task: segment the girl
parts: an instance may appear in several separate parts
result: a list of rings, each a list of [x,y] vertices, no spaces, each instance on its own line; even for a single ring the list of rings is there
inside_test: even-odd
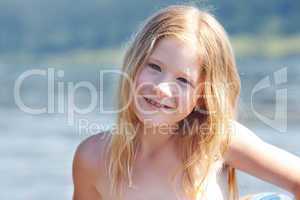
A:
[[[81,143],[76,151],[73,162],[74,200],[113,200],[117,199],[130,200],[142,200],[207,199],[211,200],[238,199],[238,193],[235,172],[235,168],[239,169],[284,188],[294,194],[296,198],[300,200],[300,159],[288,153],[262,141],[251,131],[236,121],[237,105],[240,92],[240,81],[236,66],[232,49],[226,33],[223,28],[210,13],[200,10],[196,6],[180,5],[173,5],[160,10],[146,20],[145,24],[138,31],[126,52],[123,64],[123,69],[124,74],[121,78],[119,92],[119,109],[116,129],[89,137]],[[254,199],[273,199],[288,198],[281,195],[261,194],[247,197]]]

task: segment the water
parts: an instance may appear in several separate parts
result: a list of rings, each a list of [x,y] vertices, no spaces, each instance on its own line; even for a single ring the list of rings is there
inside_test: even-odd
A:
[[[64,117],[36,117],[25,114],[16,110],[6,110],[5,114],[1,114],[2,123],[0,125],[2,131],[0,143],[1,161],[0,169],[1,175],[0,189],[1,187],[0,199],[37,199],[71,199],[72,191],[72,178],[71,171],[73,154],[77,146],[84,138],[89,136],[85,134],[78,134],[74,128],[67,125]],[[266,127],[252,129],[262,138],[266,141],[296,154],[300,156],[300,150],[299,146],[300,136],[296,128],[288,133],[280,134]],[[271,191],[279,191],[286,193],[286,191],[241,172],[240,171],[239,176],[240,193],[244,194],[256,192]],[[94,120],[102,121],[98,117],[94,116]]]
[[[67,113],[61,114],[57,113],[36,115],[26,114],[16,106],[13,96],[13,86],[16,79],[25,68],[18,69],[6,68],[2,66],[0,70],[1,83],[0,90],[1,94],[0,109],[0,149],[1,159],[0,172],[1,176],[0,187],[0,199],[9,199],[20,200],[27,199],[34,200],[71,199],[73,189],[72,182],[72,161],[75,150],[79,143],[90,134],[86,129],[79,129],[79,119],[89,120],[89,124],[104,124],[106,128],[115,121],[112,115],[104,115],[96,111],[83,115],[74,115],[74,125],[68,124]],[[272,62],[262,61],[240,61],[240,72],[242,84],[242,89],[240,111],[240,121],[264,140],[299,156],[300,152],[299,144],[300,138],[298,121],[300,108],[298,101],[300,80],[299,59]],[[288,128],[285,133],[281,133],[261,121],[251,112],[249,96],[251,90],[258,81],[264,77],[270,75],[275,71],[284,67],[288,66],[288,82],[282,86],[288,89],[288,112],[287,121]],[[241,195],[257,192],[270,191],[279,191],[288,194],[286,191],[241,172],[238,173],[240,191]],[[37,77],[35,81],[29,82],[22,92],[27,103],[33,103],[37,108],[46,105],[45,91],[45,84],[35,84],[39,81]],[[97,77],[94,70],[84,70],[80,68],[74,71],[66,68],[63,82],[72,81],[89,80],[97,86]],[[255,101],[257,110],[263,112],[266,116],[274,114],[273,90],[267,90],[262,94],[258,94]],[[116,80],[112,79],[105,83],[105,108],[113,108],[115,96],[110,92],[116,90]],[[77,105],[86,106],[89,101],[86,91],[82,90],[76,94]],[[96,88],[99,93],[101,88]],[[59,94],[54,94],[56,99]]]

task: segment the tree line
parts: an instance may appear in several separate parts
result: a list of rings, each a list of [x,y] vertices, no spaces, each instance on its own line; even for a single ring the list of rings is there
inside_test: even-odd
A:
[[[267,35],[286,36],[299,34],[300,30],[300,1],[294,0],[255,0],[247,1],[231,0],[221,1],[217,0],[187,1],[163,0],[129,0],[125,1],[117,0],[79,0],[75,1],[71,0],[28,0],[24,1],[14,0],[0,0],[0,53],[19,52],[47,53],[57,52],[81,48],[92,49],[114,47],[127,40],[143,20],[156,10],[169,4],[180,3],[190,3],[210,10],[224,26],[230,35]]]

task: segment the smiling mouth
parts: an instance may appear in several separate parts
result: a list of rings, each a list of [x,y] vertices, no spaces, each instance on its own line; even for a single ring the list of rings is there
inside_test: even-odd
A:
[[[171,109],[172,107],[162,104],[159,103],[151,99],[144,97],[145,101],[150,104],[158,108],[162,108],[162,107],[167,109]]]

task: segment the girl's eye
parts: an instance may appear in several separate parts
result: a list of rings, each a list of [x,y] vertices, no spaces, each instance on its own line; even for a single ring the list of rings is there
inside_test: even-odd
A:
[[[180,77],[176,79],[180,81],[183,83],[191,85],[191,83],[186,79],[182,77]]]
[[[157,71],[161,72],[162,71],[160,66],[159,66],[155,64],[150,64],[152,63],[148,64],[151,68]]]

